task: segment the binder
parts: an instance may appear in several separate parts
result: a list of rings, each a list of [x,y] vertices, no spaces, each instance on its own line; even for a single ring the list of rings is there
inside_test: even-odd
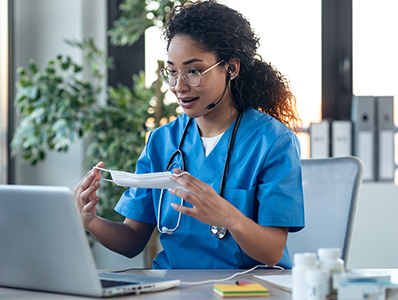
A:
[[[353,96],[352,107],[352,118],[354,129],[354,155],[361,159],[364,164],[364,174],[363,181],[376,181],[376,160],[375,162],[376,154],[376,129],[375,98],[372,96]]]
[[[393,96],[382,96],[376,98],[377,108],[376,106],[377,116],[377,121],[378,139],[377,143],[378,147],[377,151],[378,163],[377,169],[378,175],[378,181],[394,181],[395,166],[394,157],[394,134],[395,130],[394,119],[394,101]]]
[[[327,120],[323,120],[318,123],[310,123],[310,154],[311,158],[325,158],[330,157],[330,122]]]
[[[331,126],[332,126],[331,131],[331,157],[352,156],[352,122],[349,120],[333,120]]]

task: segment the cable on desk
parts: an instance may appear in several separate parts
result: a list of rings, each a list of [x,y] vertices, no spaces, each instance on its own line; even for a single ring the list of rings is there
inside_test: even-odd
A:
[[[211,283],[227,281],[232,279],[237,276],[242,275],[249,273],[254,270],[260,267],[273,268],[281,270],[284,270],[284,268],[279,266],[270,267],[266,265],[258,265],[250,269],[240,272],[238,272],[226,278],[218,279],[212,279],[203,281],[195,282],[186,282],[182,281],[181,280],[180,285],[197,285]]]

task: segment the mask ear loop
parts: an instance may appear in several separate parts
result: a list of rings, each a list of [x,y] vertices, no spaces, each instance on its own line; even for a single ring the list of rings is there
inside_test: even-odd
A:
[[[111,173],[111,170],[102,168],[95,166],[94,165],[93,169],[97,169],[103,171]],[[112,180],[101,177],[101,180],[114,183],[114,181]]]

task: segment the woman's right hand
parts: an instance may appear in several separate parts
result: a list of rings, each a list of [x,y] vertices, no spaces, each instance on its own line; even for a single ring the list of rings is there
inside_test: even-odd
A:
[[[97,195],[97,191],[100,186],[100,182],[101,176],[100,170],[94,168],[86,174],[74,188],[74,195],[80,212],[84,227],[87,231],[90,224],[97,216],[97,212],[96,205],[99,201],[99,197]],[[99,162],[96,166],[102,168],[103,168],[104,164],[103,162]]]

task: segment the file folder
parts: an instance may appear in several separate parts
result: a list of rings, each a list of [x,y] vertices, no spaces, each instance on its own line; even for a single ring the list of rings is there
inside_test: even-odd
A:
[[[394,100],[392,96],[382,96],[376,98],[377,107],[376,109],[377,113],[378,145],[377,155],[378,167],[378,181],[394,181],[395,166],[394,157],[394,134],[395,130],[394,119],[394,106],[393,102]]]
[[[325,158],[330,157],[330,122],[327,120],[323,120],[318,123],[310,123],[310,154],[311,158]]]
[[[332,120],[331,136],[332,134],[331,141],[331,157],[352,156],[352,122],[348,120]]]
[[[352,107],[352,119],[354,127],[354,155],[361,159],[364,164],[364,174],[363,181],[376,181],[376,160],[375,162],[376,154],[376,120],[375,108],[376,110],[375,99],[373,96],[353,96]]]

